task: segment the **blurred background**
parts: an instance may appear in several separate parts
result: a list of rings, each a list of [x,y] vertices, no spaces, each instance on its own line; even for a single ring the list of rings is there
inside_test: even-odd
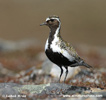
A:
[[[67,84],[75,86],[81,86],[104,89],[106,90],[106,0],[0,0],[0,83],[9,82],[13,82],[21,84],[42,84],[54,82],[57,82],[59,78],[60,68],[55,65],[48,60],[44,52],[44,48],[46,40],[49,35],[49,28],[45,26],[40,27],[40,24],[44,22],[47,17],[51,15],[58,15],[61,20],[61,34],[63,39],[67,41],[73,45],[80,56],[90,65],[94,68],[92,71],[83,67],[69,68],[69,73],[66,82]],[[64,80],[65,69],[62,77],[60,81]],[[97,89],[96,93],[99,90]]]
[[[40,24],[45,21],[46,18],[50,15],[57,15],[60,17],[62,24],[61,33],[63,38],[69,42],[73,44],[73,43],[78,44],[86,44],[94,46],[99,46],[106,47],[106,0],[59,0],[0,0],[0,38],[7,40],[12,40],[14,41],[26,39],[31,39],[38,40],[38,44],[44,46],[44,45],[49,33],[49,29],[46,27],[40,27]]]

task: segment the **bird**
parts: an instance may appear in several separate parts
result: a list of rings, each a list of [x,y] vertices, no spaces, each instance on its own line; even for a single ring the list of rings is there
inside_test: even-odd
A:
[[[61,23],[60,18],[56,15],[52,15],[48,17],[47,17],[45,22],[39,25],[41,26],[45,25],[49,27],[50,30],[48,39],[47,40],[45,46],[45,53],[49,60],[55,64],[60,67],[61,71],[59,79],[59,83],[60,82],[62,74],[63,74],[63,70],[62,66],[63,67],[66,69],[64,81],[65,82],[67,77],[68,71],[68,67],[71,67],[84,66],[88,68],[92,68],[92,66],[86,63],[78,54],[75,50],[74,47],[64,40],[63,39],[61,36],[60,32],[61,28]]]

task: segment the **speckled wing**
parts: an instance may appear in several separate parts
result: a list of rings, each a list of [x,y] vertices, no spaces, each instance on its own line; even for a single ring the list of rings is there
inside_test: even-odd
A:
[[[79,59],[80,57],[79,56],[73,47],[74,46],[72,46],[68,43],[67,42],[67,47],[66,48],[68,52],[68,53],[74,57],[76,58],[74,59]]]
[[[63,42],[62,44],[65,50],[67,50],[67,51],[69,54],[70,55],[76,59],[74,60],[81,60],[79,56],[73,47],[73,46],[68,43],[64,41],[63,40],[64,44]]]
[[[79,56],[73,47],[73,45],[72,47],[69,43],[65,42],[64,43],[65,46],[66,44],[65,48],[69,54],[70,55],[74,57],[76,62],[78,63],[76,63],[71,65],[71,67],[80,66],[84,66],[88,68],[92,68],[93,67],[89,65],[85,62],[84,61],[83,59],[79,57]]]

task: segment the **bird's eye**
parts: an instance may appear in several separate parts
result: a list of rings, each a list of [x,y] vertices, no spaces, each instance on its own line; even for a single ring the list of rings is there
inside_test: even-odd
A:
[[[49,20],[52,22],[55,20],[53,19]]]

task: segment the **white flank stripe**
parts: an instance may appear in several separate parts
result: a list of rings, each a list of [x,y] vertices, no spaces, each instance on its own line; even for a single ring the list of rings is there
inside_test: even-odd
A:
[[[69,54],[66,50],[60,48],[60,46],[55,43],[58,43],[59,41],[59,37],[57,37],[57,36],[59,32],[59,29],[61,28],[58,27],[54,36],[54,41],[53,39],[51,46],[50,44],[50,48],[54,51],[52,52],[57,52],[63,54],[63,56],[67,58],[68,59],[70,60],[68,61],[73,61],[75,58]]]
[[[67,52],[68,51],[61,49],[63,50],[62,54],[65,55],[63,56],[69,59],[69,61],[72,61],[76,59]]]

